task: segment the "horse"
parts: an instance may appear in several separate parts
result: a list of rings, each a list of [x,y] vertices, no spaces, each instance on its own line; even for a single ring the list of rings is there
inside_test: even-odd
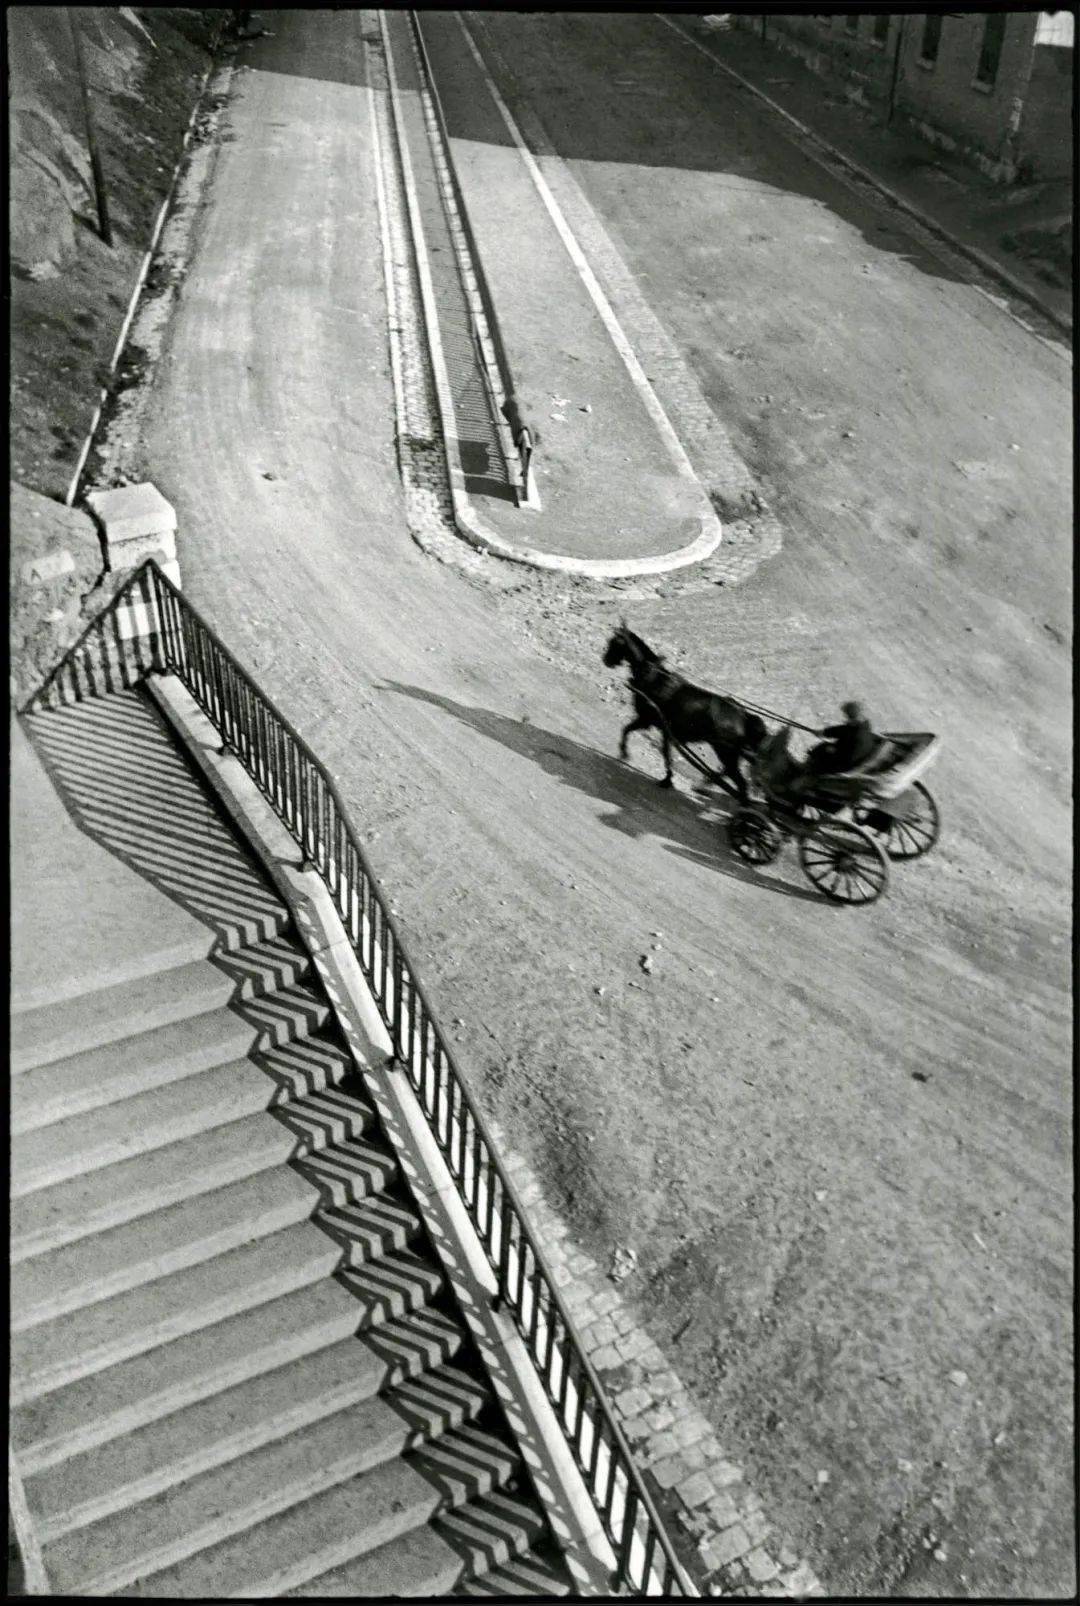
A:
[[[768,735],[765,721],[735,700],[696,686],[665,666],[665,660],[622,622],[610,639],[603,655],[603,663],[610,668],[625,662],[629,667],[629,685],[633,696],[634,717],[621,732],[618,756],[626,761],[628,736],[635,731],[657,727],[662,738],[665,773],[659,785],[672,787],[671,737],[684,744],[706,743],[712,746],[721,770],[731,779],[741,803],[748,803],[748,790],[738,762],[742,756],[756,752]]]

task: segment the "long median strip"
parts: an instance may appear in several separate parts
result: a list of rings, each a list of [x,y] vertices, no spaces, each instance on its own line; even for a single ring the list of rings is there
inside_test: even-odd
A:
[[[607,579],[649,576],[694,564],[710,556],[721,541],[721,524],[703,492],[702,532],[685,547],[657,555],[612,559],[574,557],[505,538],[480,517],[467,493],[456,432],[456,421],[413,165],[406,145],[398,74],[392,56],[387,14],[376,13],[383,59],[380,63],[367,40],[370,109],[389,320],[389,333],[402,471],[425,529],[433,523],[455,530],[474,549],[536,569]],[[429,368],[434,413],[441,422],[441,442],[431,438],[431,449],[445,460],[448,486],[444,512],[431,505],[444,500],[432,482],[433,463],[417,467],[402,448],[414,433],[421,413],[428,415],[417,363]],[[410,293],[401,261],[404,252],[411,254],[417,289]],[[375,89],[374,72],[384,66],[387,89]],[[380,129],[383,97],[386,102],[386,130]]]

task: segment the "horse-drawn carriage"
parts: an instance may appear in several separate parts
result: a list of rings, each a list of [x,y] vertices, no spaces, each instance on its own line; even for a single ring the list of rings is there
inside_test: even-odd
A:
[[[622,732],[620,755],[625,758],[627,737],[632,731],[654,727],[660,731],[666,768],[663,784],[672,784],[671,747],[675,746],[705,778],[738,798],[740,805],[726,827],[732,850],[746,862],[758,866],[775,861],[788,837],[795,839],[803,872],[824,896],[839,903],[862,904],[875,901],[887,887],[890,862],[919,858],[935,844],[940,830],[940,814],[931,794],[919,778],[937,758],[941,738],[929,733],[893,733],[878,738],[874,751],[859,765],[841,772],[812,774],[789,753],[789,735],[796,723],[742,701],[698,688],[666,667],[664,660],[623,624],[610,640],[603,659],[607,665],[628,664],[636,718]],[[719,770],[707,765],[689,748],[691,743],[707,742],[718,756]],[[748,789],[739,767],[740,758],[748,763],[751,785]],[[770,734],[762,714],[779,721],[779,728]]]
[[[758,795],[751,804],[740,807],[727,823],[732,850],[750,864],[766,864],[776,859],[787,836],[796,838],[800,862],[805,874],[824,896],[842,903],[869,903],[879,898],[888,883],[888,861],[917,858],[933,847],[940,830],[940,814],[931,794],[918,778],[936,758],[941,739],[929,733],[885,735],[867,761],[851,770],[815,775],[807,786],[792,790],[791,782],[801,779],[805,771],[788,754],[788,727],[784,726],[766,741],[751,762],[751,776]]]

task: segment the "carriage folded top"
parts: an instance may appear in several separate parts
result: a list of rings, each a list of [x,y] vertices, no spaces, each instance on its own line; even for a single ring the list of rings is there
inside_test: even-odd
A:
[[[889,733],[879,739],[874,751],[862,764],[841,772],[823,772],[815,778],[814,789],[823,793],[848,797],[852,800],[891,799],[905,791],[935,761],[941,746],[941,737],[931,733]],[[789,733],[786,727],[780,727],[760,749],[754,771],[767,790],[782,792],[793,777],[802,773],[802,766],[790,756],[787,745]]]
[[[935,761],[940,750],[941,738],[933,733],[885,733],[876,751],[864,764],[831,779],[851,779],[863,782],[861,790],[863,797],[894,798],[913,784]]]

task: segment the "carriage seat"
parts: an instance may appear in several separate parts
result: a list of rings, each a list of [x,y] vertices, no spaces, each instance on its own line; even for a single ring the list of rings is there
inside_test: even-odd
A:
[[[862,776],[878,774],[892,765],[900,754],[898,743],[887,737],[878,738],[876,746],[867,759],[860,764],[848,770],[836,773],[832,778],[857,778]]]

